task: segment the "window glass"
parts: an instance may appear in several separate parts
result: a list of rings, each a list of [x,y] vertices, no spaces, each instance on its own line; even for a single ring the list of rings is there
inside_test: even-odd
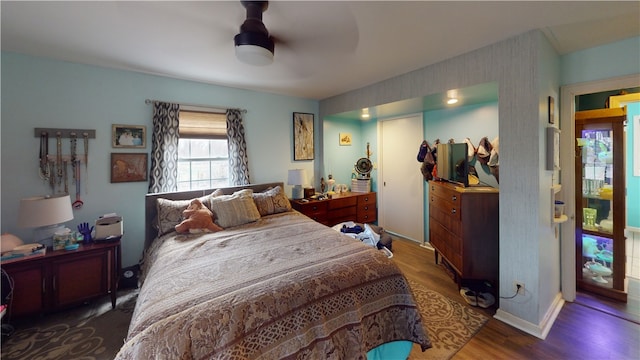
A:
[[[229,185],[228,147],[226,135],[219,136],[226,133],[225,124],[225,114],[181,111],[180,116],[180,138],[178,146],[178,190],[194,190],[221,187]],[[183,128],[183,124],[189,124],[191,128]],[[182,136],[188,132],[189,136]]]

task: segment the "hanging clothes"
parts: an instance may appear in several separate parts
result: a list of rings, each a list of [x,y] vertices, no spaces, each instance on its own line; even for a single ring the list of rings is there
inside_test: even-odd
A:
[[[417,156],[417,160],[422,163],[421,168],[421,172],[425,180],[425,181],[433,180],[433,175],[432,173],[436,163],[435,153],[436,154],[435,148],[431,147],[425,139],[420,146],[419,151]]]

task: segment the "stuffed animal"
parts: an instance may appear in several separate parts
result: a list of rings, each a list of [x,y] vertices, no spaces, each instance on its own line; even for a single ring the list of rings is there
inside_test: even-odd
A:
[[[214,232],[223,230],[223,228],[214,223],[214,214],[197,199],[193,199],[183,213],[184,220],[179,224],[175,226],[175,230],[179,233],[185,233],[189,232],[193,233],[202,232]]]

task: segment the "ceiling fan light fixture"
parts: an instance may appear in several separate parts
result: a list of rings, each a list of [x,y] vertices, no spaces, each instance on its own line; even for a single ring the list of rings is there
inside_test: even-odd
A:
[[[235,47],[236,58],[242,62],[250,65],[259,66],[270,65],[273,61],[273,53],[267,49],[263,47],[255,45],[239,45]]]
[[[273,63],[274,49],[274,43],[262,21],[262,14],[268,7],[268,1],[241,1],[247,12],[247,18],[241,26],[240,31],[234,38],[236,56],[240,61],[251,65],[262,66]]]
[[[270,64],[273,62],[274,50],[274,42],[267,36],[261,33],[243,32],[236,35],[234,39],[236,57],[242,62],[252,65],[262,66]]]

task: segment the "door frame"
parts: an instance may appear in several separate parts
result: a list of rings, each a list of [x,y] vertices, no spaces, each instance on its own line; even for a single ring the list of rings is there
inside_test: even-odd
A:
[[[562,86],[560,94],[561,104],[560,126],[561,130],[560,139],[560,164],[561,174],[560,178],[562,187],[559,194],[565,203],[565,209],[568,213],[568,221],[560,226],[561,266],[561,291],[564,300],[572,302],[576,299],[576,282],[575,265],[576,259],[575,230],[576,226],[575,215],[575,196],[574,149],[574,137],[576,129],[575,122],[575,96],[640,86],[638,79],[639,74],[625,76]]]

